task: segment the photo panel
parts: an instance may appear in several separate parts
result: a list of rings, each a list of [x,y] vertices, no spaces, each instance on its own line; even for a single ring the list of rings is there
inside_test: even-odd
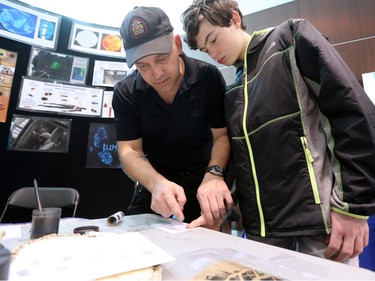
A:
[[[32,47],[29,62],[27,75],[30,76],[43,79],[69,83],[76,84],[81,84],[85,86],[88,69],[89,62],[89,58],[85,57],[80,57],[61,53],[55,52],[42,48]]]
[[[17,108],[18,110],[31,111],[50,112],[58,114],[71,115],[77,115],[91,117],[100,117],[101,115],[104,89],[92,87],[67,84],[41,80],[31,77],[23,77],[19,97]]]
[[[69,149],[69,144],[72,119],[55,118],[34,116],[14,115],[13,114],[8,141],[8,150],[42,152],[67,153]]]
[[[82,23],[76,21],[72,23],[72,26],[68,48],[75,51],[91,54],[102,56],[114,57],[121,58],[125,58],[125,51],[122,43],[122,39],[117,28],[101,26],[92,24]]]
[[[103,169],[108,168],[115,168],[117,169],[121,167],[118,155],[118,149],[116,140],[116,136],[115,125],[112,123],[90,123],[89,135],[88,142],[86,164],[86,168],[99,168]]]
[[[112,105],[113,93],[113,91],[104,91],[103,100],[102,114],[101,117],[104,118],[114,118],[114,113]]]
[[[0,48],[0,123],[5,123],[6,121],[9,104],[11,91],[13,83],[14,74],[15,72],[18,53],[8,50]]]
[[[0,3],[0,35],[7,38],[33,45],[39,46],[50,49],[56,49],[59,29],[61,20],[61,16],[39,9],[27,5],[19,1],[2,0]]]
[[[105,61],[95,60],[94,65],[92,84],[96,86],[114,87],[115,84],[123,78],[134,70],[135,70],[135,66],[129,69],[126,62],[109,61]]]

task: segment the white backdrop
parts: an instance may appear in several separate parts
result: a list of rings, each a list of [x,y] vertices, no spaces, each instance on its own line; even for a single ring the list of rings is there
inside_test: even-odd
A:
[[[157,6],[161,8],[167,13],[171,20],[172,24],[175,28],[175,32],[181,34],[183,33],[180,20],[180,15],[192,2],[192,0],[105,0],[47,0],[24,0],[20,1],[30,5],[68,17],[85,22],[98,24],[107,26],[118,27],[120,26],[125,15],[136,6]],[[244,15],[248,14],[292,1],[294,0],[237,0],[240,8]]]
[[[183,11],[191,4],[193,0],[102,0],[47,0],[22,0],[21,2],[77,20],[90,23],[119,28],[126,14],[136,6],[157,6],[163,9],[170,18],[171,22],[175,29],[174,33],[184,34],[180,18]],[[259,11],[283,4],[295,0],[237,0],[243,15],[247,15]],[[183,41],[183,50],[189,56],[209,62],[217,66],[222,72],[227,84],[231,84],[235,78],[235,71],[234,67],[228,67],[218,64],[206,54],[198,51],[191,51]]]

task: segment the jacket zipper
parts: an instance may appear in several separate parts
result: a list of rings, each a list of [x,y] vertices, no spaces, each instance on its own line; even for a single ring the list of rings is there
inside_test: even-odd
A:
[[[300,138],[303,147],[307,165],[311,184],[314,198],[315,204],[320,205],[320,208],[322,213],[322,217],[325,227],[326,233],[329,234],[330,232],[327,222],[324,209],[320,199],[319,193],[313,168],[313,165],[314,159],[309,148],[308,147],[307,140],[305,136],[304,136]]]
[[[248,149],[254,183],[256,196],[256,200],[259,214],[260,224],[260,231],[261,237],[265,237],[266,235],[265,227],[265,223],[263,211],[261,203],[259,187],[259,183],[257,178],[257,174],[251,145],[246,125],[247,115],[247,110],[249,102],[248,97],[248,90],[247,83],[248,79],[247,74],[247,50],[250,43],[253,37],[251,37],[245,50],[244,57],[244,105],[242,125],[245,139]]]
[[[314,159],[309,148],[308,149],[307,140],[305,136],[300,137],[305,156],[309,174],[311,184],[315,202],[317,204],[321,204],[319,193],[317,186],[316,179],[313,168],[313,165]]]

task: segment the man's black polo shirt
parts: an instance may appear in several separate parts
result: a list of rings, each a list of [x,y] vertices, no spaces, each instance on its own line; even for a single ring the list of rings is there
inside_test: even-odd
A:
[[[152,165],[160,172],[171,173],[185,170],[199,165],[208,162],[211,156],[212,142],[212,136],[210,128],[219,128],[226,127],[224,108],[225,82],[219,70],[211,64],[190,58],[183,54],[182,57],[185,63],[185,72],[183,81],[178,92],[175,97],[172,105],[167,105],[158,95],[156,91],[143,80],[140,74],[136,70],[115,85],[112,105],[115,113],[115,122],[118,141],[134,140],[142,138],[144,153]]]

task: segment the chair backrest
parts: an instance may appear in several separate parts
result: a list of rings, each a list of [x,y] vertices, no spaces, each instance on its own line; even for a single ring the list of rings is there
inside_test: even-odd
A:
[[[39,187],[38,189],[39,191],[41,204],[43,208],[53,207],[68,208],[73,208],[72,217],[75,217],[76,209],[77,209],[80,197],[78,192],[76,189],[68,187]],[[38,207],[35,191],[34,187],[25,187],[17,190],[12,193],[9,197],[7,201],[3,212],[1,216],[0,221],[1,222],[9,206],[27,209],[37,209]]]

